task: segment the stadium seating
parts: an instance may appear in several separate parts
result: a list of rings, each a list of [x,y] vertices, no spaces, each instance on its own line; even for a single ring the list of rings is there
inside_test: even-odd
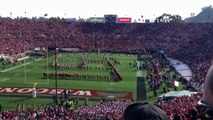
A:
[[[27,19],[19,19],[1,18],[0,29],[0,53],[12,55],[21,53],[27,50],[32,50],[37,47],[55,46],[55,42],[57,43],[57,47],[62,48],[80,48],[81,50],[88,51],[100,49],[100,51],[130,53],[146,53],[147,50],[153,50],[162,49],[167,56],[180,60],[188,64],[193,72],[193,76],[190,81],[194,88],[199,91],[203,82],[208,69],[212,63],[213,59],[212,55],[213,51],[213,41],[212,43],[213,35],[213,24],[205,23],[169,23],[135,24],[102,24],[80,23],[76,22],[71,24],[67,24],[61,20],[48,21],[43,19],[43,21]],[[99,120],[103,119],[116,120],[121,120],[123,119],[122,115],[126,106],[132,103],[132,102],[128,100],[124,102],[118,101],[100,103],[94,106],[88,106],[70,109],[68,109],[63,106],[42,106],[38,110],[30,109],[26,112],[22,112],[17,108],[16,110],[0,111],[0,118],[5,119],[17,119],[21,117],[28,119],[41,119],[45,118],[48,119],[53,118],[60,119],[95,119]],[[198,101],[202,95],[200,93],[190,97],[181,97],[171,101],[157,103],[164,108],[171,119],[176,115],[182,116],[184,118],[190,118],[190,111],[196,107]]]

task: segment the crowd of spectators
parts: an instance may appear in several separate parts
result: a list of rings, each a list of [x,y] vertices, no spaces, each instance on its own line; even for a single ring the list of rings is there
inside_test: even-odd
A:
[[[106,24],[78,23],[78,22],[70,24],[64,22],[60,20],[42,20],[20,19],[0,18],[0,53],[12,55],[24,52],[28,50],[32,50],[37,47],[51,47],[56,46],[60,48],[79,48],[86,51],[98,50],[112,52],[135,53],[145,53],[149,50],[160,50],[170,57],[180,60],[185,63],[188,64],[193,73],[191,80],[189,81],[193,87],[199,91],[204,81],[208,69],[213,62],[213,56],[212,58],[213,48],[212,36],[213,32],[213,24],[207,23],[168,23],[136,24],[138,23],[130,24]],[[85,116],[97,119],[102,119],[107,116],[107,119],[115,119],[117,120],[122,119],[123,109],[132,102],[125,101],[127,102],[117,102],[101,103],[94,106],[85,107],[74,109],[64,110],[63,106],[50,108],[51,106],[47,109],[43,107],[43,108],[33,112],[29,111],[23,114],[17,110],[1,111],[0,118],[6,118],[10,119],[10,117],[15,118],[23,115],[27,118],[32,119],[39,116],[39,118],[51,116],[59,117],[63,115],[63,119],[70,119],[70,116],[79,117],[86,120]],[[172,101],[158,103],[166,110],[168,114],[173,113],[177,116],[187,116],[190,114],[183,114],[183,112],[189,113],[196,105],[196,103],[199,98],[200,94],[198,94],[191,97],[181,97]],[[170,108],[171,104],[173,106],[179,106],[176,108]],[[169,116],[174,117],[173,114]],[[57,114],[61,112],[61,115]]]
[[[199,114],[197,109],[196,107],[199,100],[201,99],[202,95],[201,93],[196,93],[198,94],[194,94],[191,96],[186,96],[178,97],[178,98],[167,101],[161,101],[157,103],[166,111],[166,112],[170,119],[172,119],[176,118],[176,120],[181,120],[181,119],[183,120],[188,119],[186,120],[190,119],[190,120],[194,117],[199,118]],[[193,110],[194,112],[195,110],[196,114],[192,113]],[[180,119],[177,119],[178,118]]]
[[[6,111],[0,111],[0,119],[7,120],[16,120],[21,119],[36,120],[34,119],[41,120],[45,120],[43,119],[50,120],[57,120],[55,119],[64,120],[122,120],[123,118],[124,111],[128,105],[134,103],[130,100],[121,101],[117,100],[113,100],[115,101],[106,102],[102,101],[99,103],[93,106],[75,107],[69,107],[62,105],[49,105],[39,104],[38,106],[34,105],[27,105],[27,106],[23,104],[22,105],[18,105],[16,109],[14,109]]]
[[[84,23],[80,23],[76,22],[71,24],[69,24],[61,20],[42,20],[20,19],[1,18],[0,31],[1,46],[0,51],[1,54],[7,54],[12,55],[17,54],[23,52],[27,50],[31,50],[37,47],[52,47],[56,45],[60,48],[78,48],[89,51],[98,49],[102,51],[119,52],[131,53],[138,52],[144,52],[147,50],[152,50],[161,49],[166,54],[171,57],[182,61],[189,65],[193,72],[193,76],[191,80],[195,83],[192,84],[198,89],[200,88],[204,80],[204,77],[208,69],[212,62],[212,54],[213,50],[211,49],[213,46],[212,38],[213,30],[213,25],[209,23],[162,23],[154,24],[156,23],[148,24],[118,24]]]

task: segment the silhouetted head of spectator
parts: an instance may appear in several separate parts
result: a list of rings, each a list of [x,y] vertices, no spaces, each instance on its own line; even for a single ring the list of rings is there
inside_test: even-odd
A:
[[[190,119],[193,120],[197,120],[198,116],[198,112],[196,108],[193,108],[190,112]]]
[[[206,74],[206,78],[204,84],[203,96],[202,101],[212,106],[213,106],[213,64],[208,71],[207,76]]]
[[[139,103],[134,103],[130,105],[125,109],[124,114],[124,120],[169,120],[169,119],[164,110],[158,105],[147,102],[141,102]]]
[[[202,99],[198,102],[198,106],[197,107],[200,114],[203,120],[204,119],[210,119],[212,120],[213,118],[213,64],[208,71],[204,84],[203,95]]]
[[[211,106],[202,101],[199,101],[198,104],[197,108],[199,113],[200,118],[206,120],[213,120],[213,106]]]
[[[175,113],[173,120],[181,120],[181,116],[176,114]]]

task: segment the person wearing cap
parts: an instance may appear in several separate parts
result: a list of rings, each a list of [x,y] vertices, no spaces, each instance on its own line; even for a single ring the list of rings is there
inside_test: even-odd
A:
[[[124,114],[124,120],[169,120],[168,115],[167,117],[166,113],[159,105],[150,103],[145,101],[144,102],[134,103],[130,105],[125,109]]]

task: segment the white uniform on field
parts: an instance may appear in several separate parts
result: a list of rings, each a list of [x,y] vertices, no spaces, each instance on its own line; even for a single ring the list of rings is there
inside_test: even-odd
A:
[[[36,88],[32,88],[32,97],[35,98],[36,98]]]

